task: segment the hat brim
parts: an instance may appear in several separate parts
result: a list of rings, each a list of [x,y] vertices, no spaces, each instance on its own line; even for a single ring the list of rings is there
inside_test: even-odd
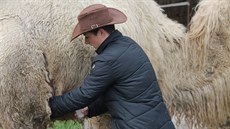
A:
[[[123,23],[127,21],[127,19],[126,15],[122,12],[114,8],[108,8],[108,12],[109,11],[111,18],[112,16],[112,21],[108,23],[103,24],[98,26],[97,28],[105,26],[114,24],[118,24]],[[84,33],[93,30],[90,28],[83,31],[81,29],[81,25],[79,22],[74,29],[73,33],[72,34],[71,41],[78,37],[79,36]]]

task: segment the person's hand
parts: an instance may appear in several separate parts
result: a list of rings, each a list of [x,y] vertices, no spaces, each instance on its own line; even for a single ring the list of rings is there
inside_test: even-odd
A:
[[[77,119],[81,119],[85,118],[88,114],[88,107],[86,107],[75,111],[75,116]]]

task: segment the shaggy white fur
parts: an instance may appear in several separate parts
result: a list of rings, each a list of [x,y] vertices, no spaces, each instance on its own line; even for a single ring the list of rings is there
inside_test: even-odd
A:
[[[47,101],[50,96],[62,94],[79,85],[89,71],[91,63],[91,59],[95,54],[92,47],[83,45],[83,37],[79,37],[70,43],[70,39],[72,31],[77,22],[77,16],[82,9],[87,6],[94,3],[101,3],[111,7],[117,8],[125,13],[128,17],[128,22],[117,26],[118,29],[138,42],[148,55],[155,69],[162,92],[167,105],[171,113],[179,123],[182,118],[190,128],[223,128],[227,121],[230,115],[230,90],[229,83],[230,79],[228,75],[230,71],[229,53],[230,29],[230,0],[204,0],[200,2],[196,13],[192,20],[187,35],[185,31],[185,27],[169,19],[155,2],[151,0],[139,1],[131,0],[127,1],[117,0],[68,0],[64,2],[61,0],[37,0],[33,1],[29,0],[15,0],[12,2],[5,0],[1,0],[0,9],[0,96],[0,123],[4,129],[21,128],[21,129],[38,128],[46,128],[50,113]],[[107,124],[103,120],[108,120],[107,116],[101,118],[103,123],[93,127],[104,128],[109,128]],[[90,124],[86,124],[86,128],[92,128],[92,123],[96,120],[89,120]]]

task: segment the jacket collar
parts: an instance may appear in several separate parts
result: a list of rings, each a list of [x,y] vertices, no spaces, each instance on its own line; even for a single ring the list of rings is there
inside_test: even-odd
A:
[[[102,43],[98,48],[96,51],[97,54],[100,54],[108,45],[109,44],[113,42],[113,41],[117,39],[117,37],[119,37],[123,35],[117,30],[116,30],[110,34]]]

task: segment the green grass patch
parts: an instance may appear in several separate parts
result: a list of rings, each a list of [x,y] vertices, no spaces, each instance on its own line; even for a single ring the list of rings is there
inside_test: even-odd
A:
[[[52,127],[48,127],[47,129],[83,129],[83,127],[81,123],[77,121],[71,120],[63,121],[59,120],[55,120],[57,121],[53,122]],[[2,129],[1,126],[0,129]]]
[[[46,128],[49,129],[83,129],[83,128],[80,122],[71,120],[65,121],[56,120],[53,124],[53,127]]]

